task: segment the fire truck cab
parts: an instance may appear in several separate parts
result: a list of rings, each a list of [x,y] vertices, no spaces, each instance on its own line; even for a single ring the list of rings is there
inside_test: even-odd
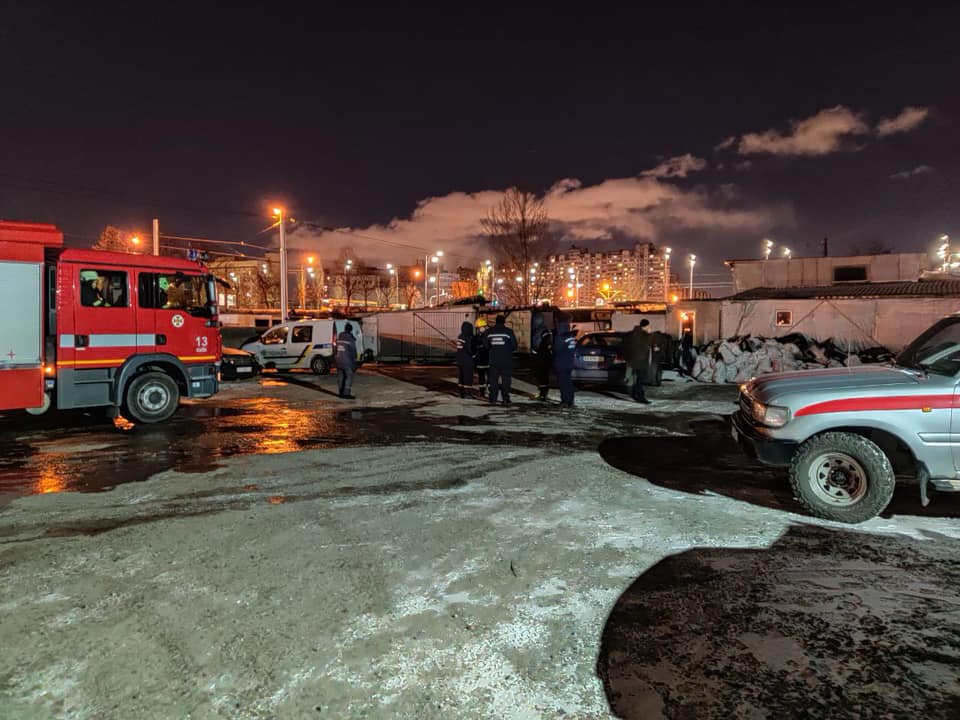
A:
[[[102,406],[137,422],[152,423],[164,421],[176,411],[180,397],[208,397],[217,392],[221,347],[214,278],[198,263],[185,259],[81,249],[62,249],[63,235],[54,225],[0,221],[0,380],[0,410],[25,409],[38,415],[54,405],[60,409]]]

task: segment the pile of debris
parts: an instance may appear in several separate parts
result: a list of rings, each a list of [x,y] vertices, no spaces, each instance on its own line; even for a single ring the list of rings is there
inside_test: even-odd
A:
[[[894,354],[882,347],[874,347],[855,352],[847,352],[830,339],[819,343],[798,332],[776,338],[755,337],[748,335],[713,342],[698,349],[691,374],[697,381],[719,383],[742,383],[757,375],[773,372],[830,367],[847,367],[869,363],[887,362],[893,359]]]

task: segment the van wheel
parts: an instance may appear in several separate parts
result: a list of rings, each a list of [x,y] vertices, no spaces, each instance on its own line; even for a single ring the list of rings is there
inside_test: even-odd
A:
[[[329,360],[325,357],[317,355],[311,361],[310,366],[313,373],[319,375],[326,375],[330,373],[331,366]]]
[[[795,455],[790,468],[790,481],[795,497],[808,511],[819,517],[845,523],[859,523],[876,516],[888,505],[893,495],[895,484],[895,475],[890,461],[881,449],[869,439],[853,433],[831,432],[813,437],[802,444]]]
[[[133,378],[127,387],[124,402],[124,414],[134,420],[145,424],[161,422],[171,417],[177,409],[179,401],[179,388],[174,380],[163,372],[147,372]]]

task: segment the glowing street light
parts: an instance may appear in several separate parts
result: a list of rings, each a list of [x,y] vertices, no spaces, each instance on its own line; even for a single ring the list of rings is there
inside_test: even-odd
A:
[[[785,247],[783,248],[782,249],[782,254],[784,258],[789,259],[790,259],[792,255],[792,251],[789,248]]]
[[[664,250],[664,299],[665,303],[669,296],[670,276],[670,258],[672,251],[672,247],[666,247]]]
[[[140,238],[136,235],[134,235],[131,239],[130,241],[135,247],[139,245],[140,241]]]
[[[693,287],[694,267],[696,263],[696,254],[690,254],[689,257],[690,273],[689,296],[692,301],[693,298]]]
[[[280,245],[280,304],[281,322],[286,322],[287,318],[288,302],[288,287],[286,245],[286,240],[284,216],[284,209],[278,206],[273,208],[273,214],[277,219],[277,223],[279,227]]]
[[[768,260],[772,251],[774,247],[774,242],[769,239],[763,239],[763,247],[764,259]]]

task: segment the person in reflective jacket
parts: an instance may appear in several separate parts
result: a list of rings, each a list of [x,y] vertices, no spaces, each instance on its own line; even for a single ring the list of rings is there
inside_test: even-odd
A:
[[[455,342],[456,347],[455,362],[458,368],[458,385],[461,398],[465,398],[473,383],[475,344],[475,339],[473,325],[465,320],[461,327],[461,332]]]
[[[542,314],[538,313],[533,316],[532,327],[531,352],[539,393],[539,400],[544,401],[548,400],[549,376],[552,362],[553,340],[553,334],[546,324]]]
[[[479,317],[476,323],[477,333],[475,345],[475,366],[477,374],[478,384],[482,393],[487,384],[487,374],[489,367],[489,353],[485,344],[485,334],[489,331],[485,317]]]
[[[351,323],[346,323],[343,331],[338,335],[336,343],[335,363],[337,368],[339,383],[339,397],[346,399],[354,399],[352,392],[352,383],[357,361],[357,354],[356,339],[352,331]]]
[[[500,393],[504,405],[510,405],[510,392],[512,379],[513,355],[517,348],[517,340],[512,329],[505,325],[505,315],[497,315],[494,327],[485,334],[484,342],[489,354],[489,403],[495,404]]]
[[[570,330],[569,323],[562,321],[557,324],[557,328],[553,351],[553,363],[561,396],[561,407],[573,408],[575,390],[571,375],[574,364],[574,352],[576,344],[576,333]]]

